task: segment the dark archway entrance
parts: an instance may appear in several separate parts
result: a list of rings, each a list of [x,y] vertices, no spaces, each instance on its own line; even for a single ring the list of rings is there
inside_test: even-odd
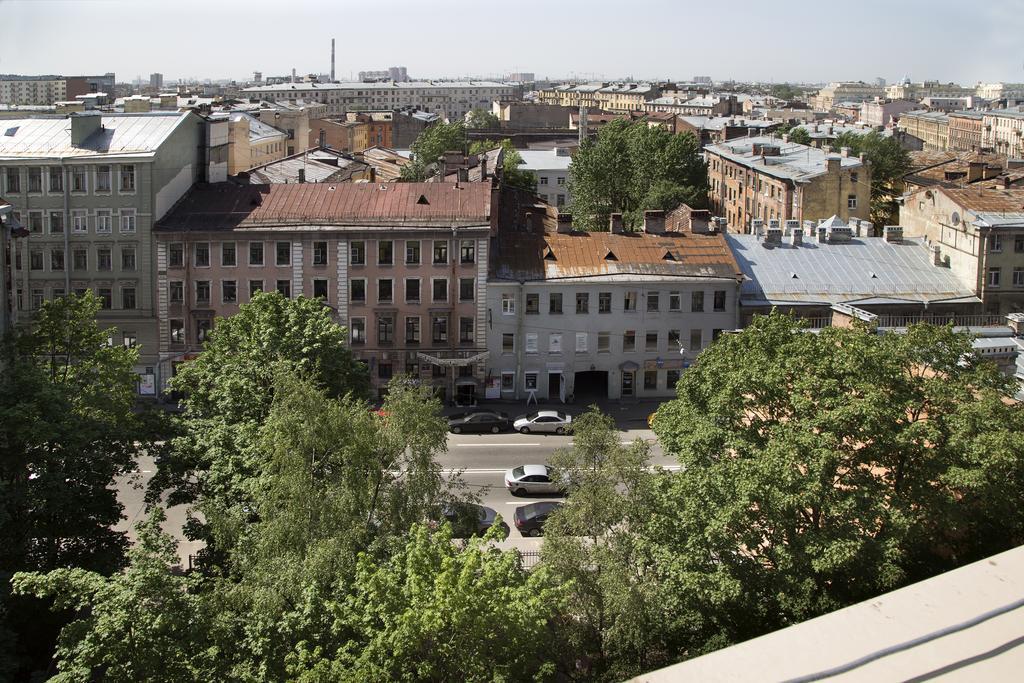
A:
[[[581,371],[574,374],[574,387],[573,392],[575,402],[579,403],[582,400],[587,399],[608,398],[608,371]]]

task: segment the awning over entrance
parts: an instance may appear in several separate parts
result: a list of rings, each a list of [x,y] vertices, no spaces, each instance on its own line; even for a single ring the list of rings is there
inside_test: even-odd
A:
[[[621,371],[631,371],[635,372],[639,369],[639,365],[635,362],[630,360],[626,360],[618,366]]]
[[[456,350],[454,351],[442,351],[431,354],[421,352],[417,352],[417,358],[435,365],[449,367],[460,367],[470,365],[484,361],[489,355],[488,351],[481,352]]]

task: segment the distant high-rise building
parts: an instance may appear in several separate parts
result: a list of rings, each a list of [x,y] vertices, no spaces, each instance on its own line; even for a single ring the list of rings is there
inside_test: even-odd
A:
[[[508,75],[505,81],[519,83],[531,83],[536,80],[534,72],[516,72]]]
[[[708,76],[693,76],[693,83],[702,84],[712,84],[712,79]]]
[[[886,79],[881,77],[876,77],[874,81],[875,85],[878,87],[884,87],[888,84],[887,83]]]
[[[149,79],[151,89],[158,91],[162,90],[163,86],[163,74],[159,73],[151,73]]]
[[[400,66],[398,67],[391,67],[386,70],[380,70],[360,71],[358,75],[361,82],[391,81],[404,83],[409,81],[406,67]]]
[[[254,71],[254,82],[257,83],[262,83],[263,79],[262,72],[258,71]]]

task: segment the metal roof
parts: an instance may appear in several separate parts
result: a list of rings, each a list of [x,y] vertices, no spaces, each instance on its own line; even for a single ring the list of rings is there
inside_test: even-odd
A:
[[[856,168],[863,165],[858,157],[829,154],[820,149],[795,143],[784,142],[773,136],[756,136],[736,139],[721,143],[706,146],[704,150],[770,176],[798,181],[805,180],[827,173],[827,159],[833,158],[839,161],[842,168]],[[753,155],[753,144],[771,145],[779,148],[779,154],[772,156]]]
[[[568,170],[572,160],[570,155],[558,155],[555,149],[550,150],[517,150],[523,162],[519,167],[525,170]]]
[[[353,170],[369,168],[367,164],[342,157],[335,157],[337,164],[318,159],[316,154],[312,152],[306,154],[306,158],[299,154],[266,164],[248,171],[250,184],[264,184],[295,183],[299,182],[299,171],[304,171],[305,181],[309,183],[325,182],[332,179],[339,182],[351,176]]]
[[[247,113],[241,112],[230,112],[229,117],[231,122],[248,121],[249,127],[249,142],[252,144],[257,143],[261,143],[276,139],[284,140],[288,138],[286,133],[274,127]]]
[[[101,121],[102,129],[89,136],[82,144],[75,146],[71,144],[71,120],[67,118],[45,118],[5,120],[0,123],[0,160],[9,159],[114,156],[152,156],[177,126],[191,114],[175,112],[148,112],[135,114],[104,114]]]
[[[844,302],[881,303],[883,299],[892,303],[959,300],[977,302],[973,292],[947,268],[933,265],[929,251],[921,238],[905,238],[900,242],[888,242],[881,238],[853,238],[847,243],[820,242],[813,238],[805,238],[802,245],[782,244],[766,244],[759,236],[729,233],[726,239],[746,279],[741,287],[741,302],[748,305],[827,304]]]

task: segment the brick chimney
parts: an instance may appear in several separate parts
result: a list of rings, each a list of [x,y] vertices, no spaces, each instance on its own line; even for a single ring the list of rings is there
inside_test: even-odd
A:
[[[644,232],[651,234],[663,234],[666,230],[666,216],[664,210],[646,210],[644,213]]]
[[[557,216],[557,221],[556,232],[562,234],[567,234],[572,232],[573,228],[573,218],[571,213],[565,213],[559,212]]]
[[[626,224],[622,219],[622,213],[613,213],[608,218],[608,230],[613,234],[620,235],[626,231]]]

